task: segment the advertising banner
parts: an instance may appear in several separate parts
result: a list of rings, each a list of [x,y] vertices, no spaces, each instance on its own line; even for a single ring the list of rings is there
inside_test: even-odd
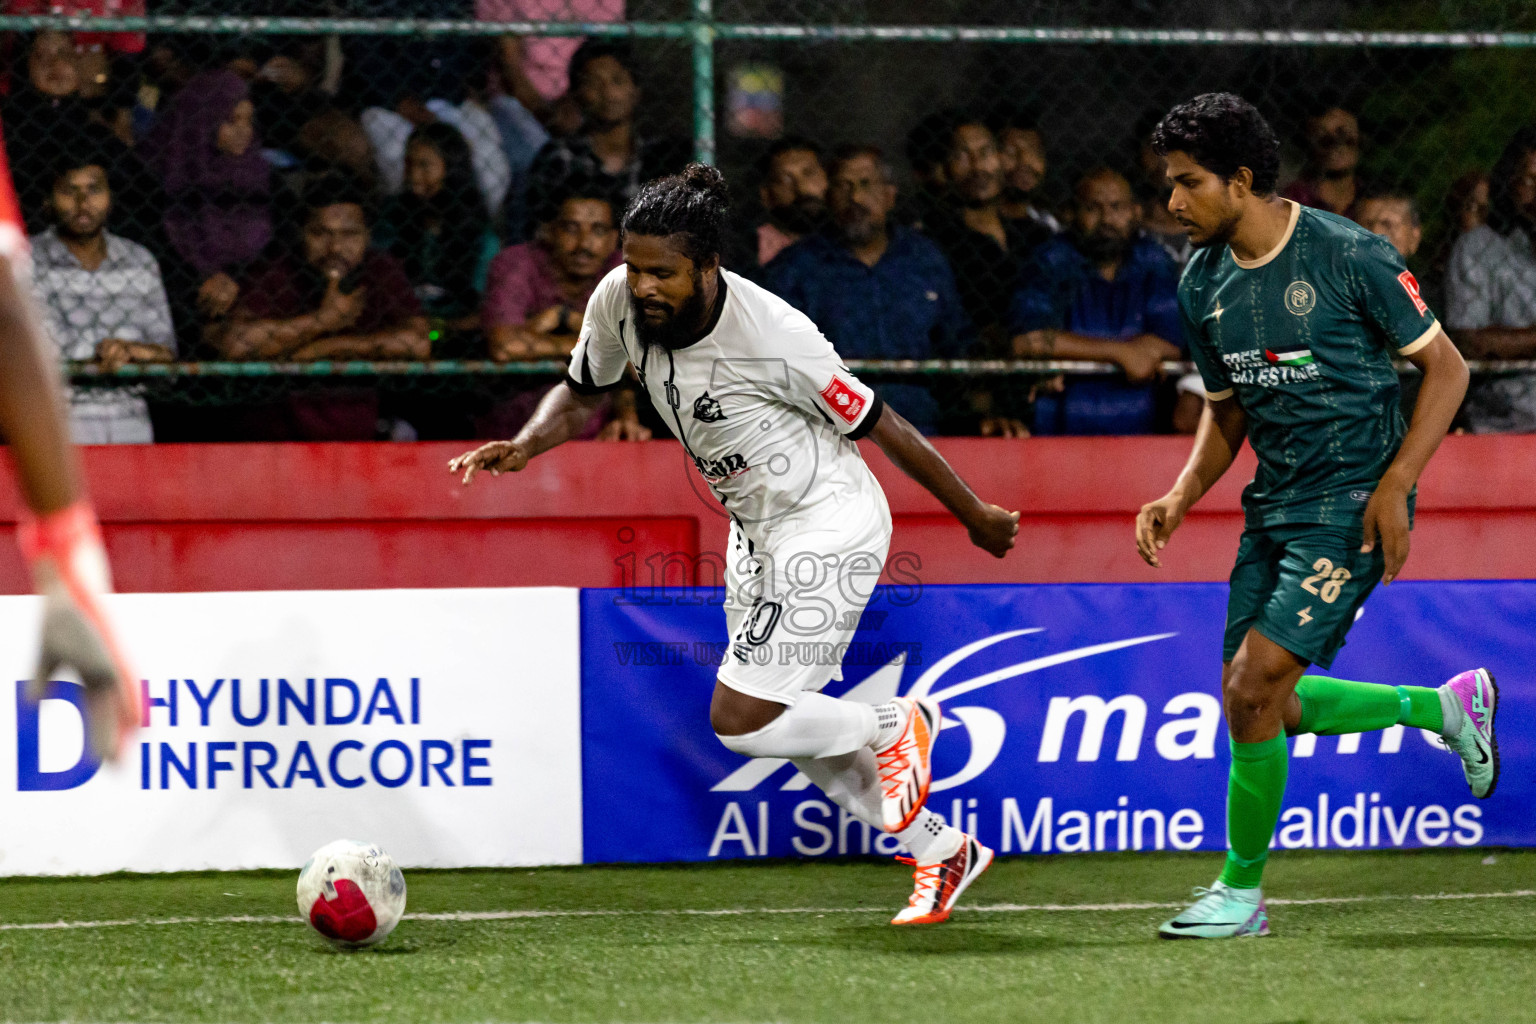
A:
[[[79,683],[60,678],[35,708],[23,696],[36,653],[41,600],[0,596],[0,735],[14,738],[13,755],[0,758],[0,875],[298,867],[314,849],[338,837],[378,842],[403,866],[440,867],[578,863],[582,860],[578,592],[573,588],[359,591],[118,595],[111,604],[136,667],[148,684],[144,723],[119,765],[100,768],[84,755]]]
[[[941,701],[944,716],[929,807],[1004,854],[1118,850],[1223,850],[1228,744],[1219,698],[1221,640],[1227,591],[1225,584],[1158,585],[915,586],[879,588],[847,650],[819,650],[782,627],[753,653],[788,664],[807,658],[841,659],[843,676],[825,692],[874,703],[899,695],[927,695]],[[679,596],[630,590],[589,590],[582,593],[582,674],[586,862],[894,854],[896,842],[844,814],[785,761],[743,759],[722,747],[708,725],[710,695],[726,638],[719,591]],[[1292,739],[1289,784],[1275,845],[1282,848],[1390,848],[1536,844],[1533,701],[1525,679],[1536,658],[1536,582],[1398,582],[1372,596],[1329,675],[1366,681],[1435,686],[1464,669],[1486,665],[1502,683],[1498,721],[1503,772],[1496,794],[1485,802],[1469,795],[1458,758],[1417,729]]]

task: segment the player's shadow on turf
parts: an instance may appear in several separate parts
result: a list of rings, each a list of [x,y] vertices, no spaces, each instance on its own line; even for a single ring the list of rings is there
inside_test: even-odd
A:
[[[1521,950],[1536,950],[1536,936],[1517,936],[1469,933],[1423,933],[1339,936],[1332,943],[1358,949],[1422,949],[1445,948],[1483,948]]]
[[[1116,943],[1087,942],[1048,936],[1022,935],[993,930],[983,925],[971,926],[952,923],[939,927],[912,928],[883,925],[876,927],[845,926],[837,928],[832,935],[778,941],[780,945],[790,944],[811,947],[855,948],[876,952],[923,954],[1008,954],[1037,953],[1076,947],[1099,946]]]

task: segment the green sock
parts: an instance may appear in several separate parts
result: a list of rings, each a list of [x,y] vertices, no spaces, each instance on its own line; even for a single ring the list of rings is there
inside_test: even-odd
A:
[[[1285,735],[1257,743],[1231,742],[1232,759],[1229,780],[1227,832],[1230,850],[1219,880],[1224,884],[1236,888],[1254,888],[1259,887],[1270,844],[1278,821],[1288,773],[1288,752]]]
[[[1438,691],[1432,688],[1408,686],[1396,687],[1317,676],[1302,676],[1295,689],[1303,710],[1297,732],[1334,735],[1383,729],[1398,723],[1439,732],[1443,727],[1443,713]]]

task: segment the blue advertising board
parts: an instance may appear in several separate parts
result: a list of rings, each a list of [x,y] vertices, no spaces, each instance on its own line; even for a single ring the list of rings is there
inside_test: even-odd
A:
[[[1227,589],[1224,584],[1098,585],[976,585],[878,589],[846,653],[842,677],[824,691],[874,703],[896,695],[927,695],[941,701],[946,722],[937,744],[931,809],[975,833],[1001,854],[1117,850],[1223,850],[1228,741],[1219,703],[1220,651]],[[581,595],[584,858],[589,863],[894,854],[896,842],[845,815],[787,762],[743,759],[722,747],[709,727],[708,707],[726,634],[718,590],[671,599],[622,590],[587,590]],[[1533,706],[1524,675],[1536,661],[1536,582],[1399,582],[1374,594],[1330,673],[1347,679],[1434,686],[1467,667],[1488,666],[1500,680],[1501,781],[1493,798],[1478,802],[1467,790],[1458,759],[1425,733],[1401,727],[1356,736],[1293,738],[1289,785],[1275,842],[1278,848],[1365,848],[1536,845]],[[790,646],[767,656],[802,659],[818,652]]]

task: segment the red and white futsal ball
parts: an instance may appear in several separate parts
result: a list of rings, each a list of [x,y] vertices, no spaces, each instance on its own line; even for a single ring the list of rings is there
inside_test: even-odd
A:
[[[320,934],[338,946],[353,948],[373,945],[385,939],[397,925],[406,907],[406,884],[402,873],[389,855],[376,845],[350,840],[337,840],[318,849],[301,870],[297,887],[298,906],[306,921]]]

